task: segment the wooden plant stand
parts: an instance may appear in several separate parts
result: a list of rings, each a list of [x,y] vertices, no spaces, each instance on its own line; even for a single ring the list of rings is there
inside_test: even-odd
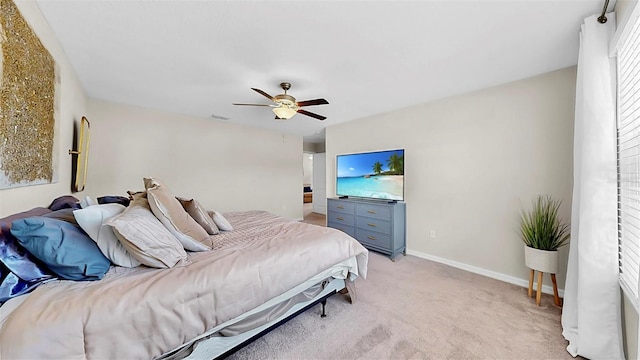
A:
[[[536,305],[540,306],[541,302],[542,288],[543,272],[538,271],[538,276],[536,296]],[[557,285],[555,274],[551,273],[551,279],[553,284],[554,298],[554,302],[556,306],[562,306],[561,300],[558,294]],[[535,274],[535,270],[531,269],[530,272],[528,295],[529,297],[533,297],[533,282]]]

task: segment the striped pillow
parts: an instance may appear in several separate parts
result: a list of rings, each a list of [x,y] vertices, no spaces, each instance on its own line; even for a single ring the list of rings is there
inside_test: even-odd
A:
[[[134,201],[126,208],[124,212],[108,220],[106,224],[113,227],[114,232],[116,236],[131,255],[142,264],[152,267],[159,268],[170,268],[174,266],[179,262],[187,257],[186,253],[182,245],[160,222],[151,211],[148,204],[147,199],[142,198]]]

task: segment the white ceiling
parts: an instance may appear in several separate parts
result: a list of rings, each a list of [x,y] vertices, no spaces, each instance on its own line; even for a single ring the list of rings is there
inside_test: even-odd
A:
[[[327,126],[520,79],[577,64],[580,24],[585,17],[601,11],[604,0],[452,1],[159,1],[36,0],[69,58],[90,97],[212,119],[211,115],[226,117],[226,121],[257,126],[305,136],[305,140],[321,140]],[[328,117],[323,122],[300,114],[287,121],[275,120],[269,108],[232,106],[233,102],[266,104],[270,101],[250,89],[255,86],[272,95],[281,93],[279,85],[283,81],[292,82],[290,94],[301,100],[325,97],[331,104],[304,108]]]

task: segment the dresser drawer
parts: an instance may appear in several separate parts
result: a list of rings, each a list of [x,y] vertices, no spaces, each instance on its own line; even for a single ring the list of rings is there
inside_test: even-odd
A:
[[[390,250],[391,245],[391,239],[390,235],[366,230],[358,228],[356,230],[356,239],[364,244],[365,246],[368,245],[379,248],[385,250]]]
[[[327,216],[327,220],[328,222],[332,222],[344,225],[353,226],[355,225],[355,215],[344,213],[337,212],[333,211],[329,211]]]
[[[369,200],[329,198],[327,202],[327,226],[340,230],[356,239],[367,249],[389,255],[391,259],[395,261],[396,257],[406,250],[405,228],[406,206],[404,202],[394,202]]]
[[[354,214],[355,212],[355,204],[350,202],[345,202],[332,200],[328,202],[328,211],[334,211],[343,213]]]
[[[356,213],[359,216],[363,216],[375,218],[385,220],[391,220],[391,212],[392,208],[389,206],[373,204],[357,204]]]
[[[387,220],[382,220],[374,218],[366,217],[362,216],[358,216],[356,220],[356,226],[359,228],[372,231],[379,232],[386,234],[391,234],[391,222]]]
[[[327,226],[344,232],[350,236],[355,238],[356,236],[355,228],[352,226],[347,226],[343,224],[340,223],[328,222]]]

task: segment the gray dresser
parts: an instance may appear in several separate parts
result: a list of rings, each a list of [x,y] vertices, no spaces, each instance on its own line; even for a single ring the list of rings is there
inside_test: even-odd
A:
[[[394,262],[397,255],[406,251],[405,227],[405,220],[406,208],[404,202],[391,203],[372,200],[327,198],[327,226],[338,229],[357,239],[366,248],[389,255]]]

